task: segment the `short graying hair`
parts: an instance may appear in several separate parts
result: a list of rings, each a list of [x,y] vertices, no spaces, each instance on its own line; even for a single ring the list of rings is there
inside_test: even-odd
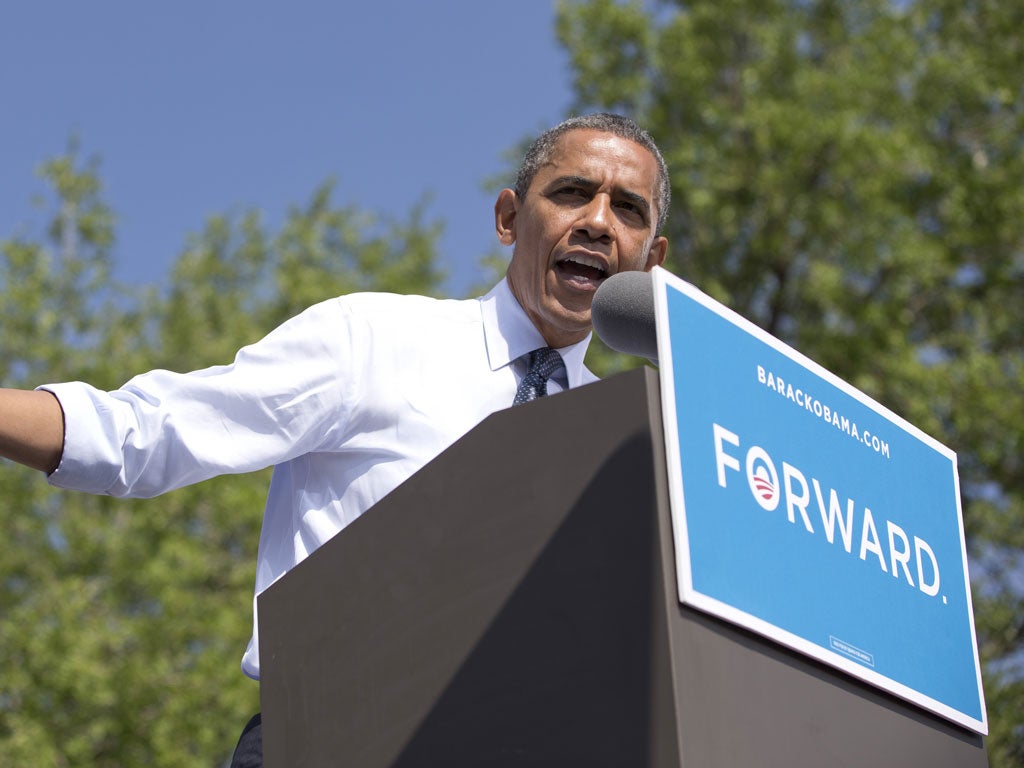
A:
[[[543,133],[535,139],[526,152],[517,173],[514,190],[518,198],[524,198],[536,174],[550,159],[558,140],[566,133],[573,130],[593,130],[606,132],[637,143],[649,151],[656,160],[659,169],[654,203],[657,209],[657,233],[661,232],[666,221],[671,197],[669,174],[667,165],[659,149],[649,134],[630,118],[612,113],[597,113],[570,118]]]

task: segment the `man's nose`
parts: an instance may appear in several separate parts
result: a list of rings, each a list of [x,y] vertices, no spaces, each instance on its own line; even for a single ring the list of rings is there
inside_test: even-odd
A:
[[[589,238],[593,240],[610,239],[614,233],[613,214],[608,195],[599,194],[592,198],[582,210],[582,215],[577,225],[577,230],[586,233]]]

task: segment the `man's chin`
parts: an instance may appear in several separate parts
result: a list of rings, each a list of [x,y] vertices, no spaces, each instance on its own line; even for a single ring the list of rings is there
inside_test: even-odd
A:
[[[591,323],[590,302],[586,301],[585,306],[568,306],[562,305],[555,311],[548,314],[540,330],[550,345],[557,347],[565,347],[583,340],[591,331]]]

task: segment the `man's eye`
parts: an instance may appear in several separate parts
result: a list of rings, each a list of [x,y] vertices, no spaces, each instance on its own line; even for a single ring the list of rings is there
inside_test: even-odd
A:
[[[584,197],[588,195],[585,190],[579,187],[564,187],[557,190],[558,194],[571,197]]]
[[[639,204],[627,201],[622,201],[617,204],[618,209],[630,216],[642,220],[646,219],[644,209]]]

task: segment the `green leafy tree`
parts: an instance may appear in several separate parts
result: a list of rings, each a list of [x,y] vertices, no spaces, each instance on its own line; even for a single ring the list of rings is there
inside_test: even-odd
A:
[[[52,490],[37,473],[10,464],[0,476],[0,670],[0,763],[39,766],[218,766],[228,758],[244,721],[259,708],[257,685],[240,674],[239,662],[250,631],[255,554],[269,472],[218,478],[150,500],[121,500]],[[427,222],[421,205],[405,220],[381,220],[355,208],[335,206],[330,183],[317,188],[308,205],[292,209],[278,232],[268,232],[256,213],[210,217],[184,248],[165,287],[118,288],[109,282],[115,218],[102,197],[96,161],[81,163],[75,150],[44,165],[42,173],[52,190],[52,219],[38,236],[0,241],[0,386],[31,386],[48,381],[79,379],[113,389],[136,373],[156,367],[183,370],[230,362],[236,350],[311,303],[357,288],[436,294],[443,276],[435,264],[439,224]]]
[[[652,132],[665,151],[673,176],[673,205],[669,216],[670,268],[953,447],[958,452],[980,645],[991,723],[988,747],[993,766],[1024,766],[1024,353],[1024,45],[1024,5],[990,0],[963,3],[950,0],[694,0],[651,4],[595,0],[561,3],[556,29],[572,61],[578,110],[609,109],[631,113]]]

